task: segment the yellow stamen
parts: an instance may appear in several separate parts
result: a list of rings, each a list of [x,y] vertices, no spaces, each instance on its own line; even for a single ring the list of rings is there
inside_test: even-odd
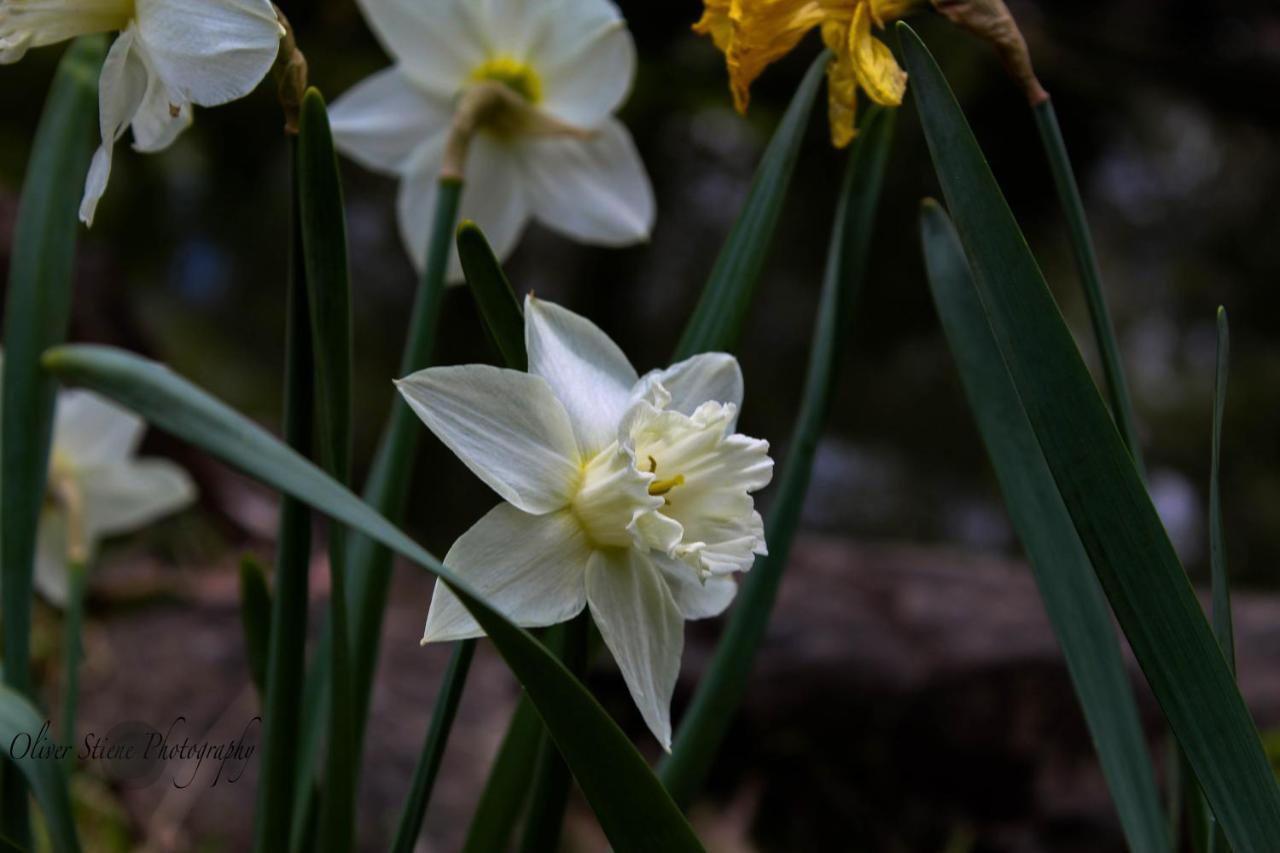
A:
[[[664,496],[675,487],[684,485],[685,479],[683,475],[677,474],[676,476],[664,479],[652,481],[648,488],[648,493],[653,496]]]
[[[495,82],[504,85],[529,102],[535,104],[540,102],[542,97],[542,82],[536,71],[528,64],[510,57],[497,56],[487,60],[471,72],[471,80],[475,82]]]

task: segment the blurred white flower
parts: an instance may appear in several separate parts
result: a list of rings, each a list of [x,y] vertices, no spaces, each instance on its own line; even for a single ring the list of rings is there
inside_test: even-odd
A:
[[[39,521],[34,582],[40,593],[54,605],[64,606],[68,595],[69,561],[89,563],[100,539],[134,531],[190,505],[196,497],[196,489],[189,475],[172,461],[133,458],[146,424],[135,415],[88,391],[63,391],[57,399],[45,499]]]
[[[368,22],[396,64],[360,83],[333,104],[330,117],[339,148],[366,167],[400,177],[398,212],[402,239],[417,268],[423,268],[440,174],[447,163],[446,148],[461,112],[472,130],[459,216],[478,222],[501,259],[511,253],[530,217],[576,240],[613,247],[647,240],[654,218],[653,190],[627,129],[612,115],[629,93],[635,69],[635,48],[624,21],[610,0],[357,0]],[[462,278],[455,250],[447,274],[452,282]]]
[[[93,158],[79,217],[89,226],[109,178],[113,145],[131,125],[137,151],[154,152],[166,148],[191,122],[191,105],[215,106],[243,97],[255,88],[273,66],[284,31],[269,0],[0,0],[0,65],[18,61],[29,48],[52,44],[82,35],[104,32],[119,32],[106,58],[98,85],[102,145]]]
[[[593,323],[563,308],[529,297],[524,317],[529,373],[477,365],[425,369],[397,383],[406,400],[428,427],[477,475],[505,500],[456,541],[444,561],[503,614],[524,627],[546,626],[568,620],[587,607],[620,668],[632,696],[654,735],[669,750],[671,734],[669,707],[683,648],[683,621],[717,615],[728,606],[737,588],[729,574],[750,569],[757,554],[766,554],[762,522],[751,495],[771,481],[773,464],[766,443],[734,432],[744,384],[736,359],[726,354],[704,354],[640,378],[617,346]],[[424,643],[480,636],[483,632],[447,587],[437,582],[427,620]]]

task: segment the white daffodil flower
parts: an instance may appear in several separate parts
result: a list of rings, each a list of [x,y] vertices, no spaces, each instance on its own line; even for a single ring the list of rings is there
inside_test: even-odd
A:
[[[465,177],[459,216],[479,223],[501,260],[511,252],[531,217],[577,241],[619,247],[648,239],[655,207],[652,187],[628,131],[613,115],[630,91],[635,69],[635,48],[624,21],[610,0],[357,0],[368,23],[396,64],[360,83],[331,106],[331,121],[338,148],[367,168],[400,177],[398,216],[403,241],[418,270],[423,267],[441,170],[458,169],[449,139],[465,112],[470,142],[459,177]],[[455,249],[449,267],[449,281],[462,280]]]
[[[704,354],[639,378],[618,346],[590,321],[558,306],[528,297],[524,313],[529,373],[477,365],[423,369],[396,384],[411,407],[448,448],[505,500],[457,540],[443,561],[519,626],[538,627],[564,622],[588,607],[648,726],[666,750],[671,748],[669,708],[683,649],[683,621],[718,615],[737,592],[732,573],[751,569],[755,555],[766,553],[763,526],[751,494],[769,484],[773,467],[766,442],[734,432],[744,384],[736,359],[726,354]],[[446,586],[437,582],[427,619],[424,642],[474,638],[484,633]]]
[[[91,226],[98,201],[104,193],[110,173],[114,143],[131,127],[136,151],[153,152],[166,148],[192,121],[191,105],[216,106],[243,97],[256,87],[274,63],[284,31],[269,0],[0,0],[0,65],[19,61],[28,49],[94,33],[119,32],[105,59],[99,82],[99,104],[102,145],[93,158],[80,211],[81,220]]]
[[[88,391],[63,391],[57,398],[45,499],[38,526],[34,584],[50,603],[63,607],[68,597],[70,561],[88,564],[101,538],[132,532],[190,505],[196,497],[196,488],[186,471],[166,460],[133,458],[146,428],[141,418]]]

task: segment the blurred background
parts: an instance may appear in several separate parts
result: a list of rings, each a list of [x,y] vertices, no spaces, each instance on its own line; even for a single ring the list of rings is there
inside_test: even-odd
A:
[[[1114,850],[1123,844],[1069,684],[966,406],[924,283],[915,218],[920,198],[939,192],[910,101],[900,114],[870,270],[781,603],[749,695],[694,818],[714,850]],[[1239,595],[1241,683],[1263,727],[1280,724],[1280,583],[1280,213],[1280,11],[1265,1],[1024,0],[1013,5],[1054,102],[1080,179],[1138,411],[1154,496],[1190,574],[1204,581],[1215,308],[1225,304],[1232,320],[1232,367],[1222,468],[1229,558]],[[94,229],[82,236],[72,339],[115,344],[160,359],[265,425],[279,426],[288,227],[287,150],[271,85],[247,99],[199,114],[195,128],[159,157],[121,150]],[[665,363],[745,194],[760,152],[819,43],[816,35],[759,79],[747,118],[733,113],[721,55],[689,31],[700,4],[623,1],[641,56],[635,91],[623,112],[654,180],[660,213],[651,244],[621,251],[581,247],[534,225],[507,267],[514,285],[588,314],[619,342],[641,371]],[[199,507],[105,551],[92,580],[82,731],[137,718],[157,725],[184,714],[195,731],[239,730],[254,711],[237,613],[236,562],[245,551],[271,557],[275,496],[160,434],[145,445],[190,467],[203,489]],[[769,439],[783,458],[799,397],[842,156],[827,145],[825,119],[816,113],[739,355],[748,381],[742,430]],[[1029,110],[985,46],[927,13],[914,21],[946,71],[1083,348],[1093,352],[1064,225]],[[357,469],[366,467],[389,404],[415,278],[394,227],[395,182],[344,162],[356,316]],[[401,566],[393,592],[362,783],[362,846],[384,850],[398,814],[448,650],[417,647],[431,580]],[[77,792],[98,849],[237,850],[248,836],[257,767],[253,761],[236,784],[131,787],[83,778]],[[500,661],[486,648],[475,668],[428,820],[423,850],[456,849],[517,692]],[[284,2],[317,84],[331,99],[388,62],[350,0]],[[2,70],[6,106],[0,122],[0,267],[3,271],[32,134],[59,50],[54,47]],[[496,499],[448,453],[426,436],[407,527],[438,554]],[[451,363],[494,360],[465,289],[448,292],[438,360]],[[653,747],[608,660],[592,672],[593,684],[644,749]],[[716,637],[716,624],[691,625],[676,719]],[[576,802],[564,848],[599,849],[603,842],[583,804]],[[57,617],[41,611],[48,697],[57,696]],[[320,550],[312,582],[317,624],[327,588]],[[1165,738],[1146,694],[1142,695],[1157,757]]]

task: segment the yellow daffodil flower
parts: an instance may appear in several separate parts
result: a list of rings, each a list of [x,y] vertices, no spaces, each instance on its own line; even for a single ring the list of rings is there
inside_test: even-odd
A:
[[[709,36],[725,56],[736,107],[742,113],[748,107],[750,86],[766,67],[791,51],[808,32],[819,27],[823,41],[836,56],[828,68],[829,115],[832,141],[837,148],[847,146],[855,136],[858,89],[862,90],[873,102],[886,106],[900,106],[905,92],[906,76],[885,44],[873,35],[872,25],[881,30],[887,22],[904,16],[922,4],[923,0],[705,0],[704,16],[693,26],[695,32]]]

